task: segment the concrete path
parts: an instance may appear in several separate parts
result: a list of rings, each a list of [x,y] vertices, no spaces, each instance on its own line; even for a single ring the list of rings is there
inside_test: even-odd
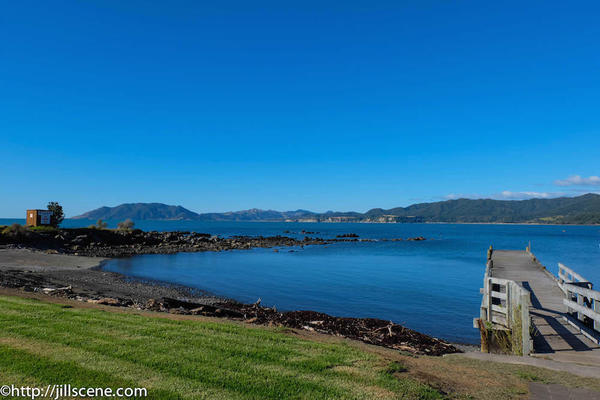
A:
[[[531,400],[600,400],[600,393],[591,391],[581,388],[568,388],[564,386],[555,384],[544,384],[535,382],[529,383],[529,389],[530,393],[529,398]]]
[[[527,357],[484,353],[478,352],[466,352],[468,353],[447,355],[444,357],[465,357],[485,361],[506,363],[520,365],[526,365],[564,372],[588,378],[596,378],[600,379],[600,365],[594,366],[583,366],[573,363],[569,363],[534,357]],[[600,400],[600,393],[581,388],[570,388],[556,384],[545,384],[537,382],[531,382],[529,385],[529,400]]]
[[[465,352],[467,353],[447,355],[444,357],[465,357],[479,360],[512,364],[533,366],[558,371],[565,372],[584,377],[595,378],[600,379],[600,364],[595,366],[589,365],[584,365],[573,363],[538,357],[524,357],[520,356],[496,354],[477,352]]]

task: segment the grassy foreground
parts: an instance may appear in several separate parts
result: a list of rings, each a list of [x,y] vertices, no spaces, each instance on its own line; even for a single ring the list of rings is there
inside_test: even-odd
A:
[[[378,357],[342,343],[319,343],[293,337],[273,329],[253,328],[230,322],[213,322],[159,318],[85,308],[75,308],[15,297],[0,297],[0,375],[2,383],[38,385],[69,383],[75,386],[114,387],[146,387],[152,399],[201,398],[395,398],[403,396],[410,398],[440,398],[436,391],[412,379],[397,379],[379,362]]]
[[[578,380],[545,370],[520,366],[499,365],[460,358],[412,357],[388,350],[333,338],[299,336],[281,328],[252,327],[240,323],[144,314],[63,304],[57,299],[51,303],[34,299],[0,295],[0,384],[39,386],[69,383],[74,386],[99,387],[146,387],[151,399],[230,399],[243,398],[370,399],[507,398],[520,398],[527,393],[527,381],[586,383],[582,377]]]

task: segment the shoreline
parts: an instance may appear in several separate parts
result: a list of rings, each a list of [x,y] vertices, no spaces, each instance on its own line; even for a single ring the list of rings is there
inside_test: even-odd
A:
[[[274,308],[262,307],[259,300],[256,304],[244,304],[232,299],[216,296],[202,290],[160,281],[143,280],[117,273],[102,270],[102,264],[108,259],[81,256],[49,254],[38,250],[0,247],[0,286],[25,293],[32,292],[50,296],[67,298],[83,302],[184,315],[198,315],[224,318],[262,325],[278,325],[344,337],[415,354],[439,355],[455,353],[473,349],[473,344],[454,344],[413,330],[392,322],[370,318],[336,317],[313,311],[279,311]]]
[[[414,222],[382,222],[360,221],[347,222],[313,221],[297,221],[275,220],[260,220],[238,221],[229,221],[225,220],[219,221],[205,221],[189,219],[166,219],[148,220],[144,219],[139,221],[152,222],[189,222],[212,223],[272,223],[295,224],[362,224],[399,225],[441,224],[448,225],[505,225],[528,226],[588,226],[593,227],[600,226],[600,223],[596,224],[566,224],[530,222],[454,222],[436,221]],[[25,223],[25,219],[21,218],[0,218],[0,220],[20,221],[17,223]],[[65,220],[76,221],[80,221],[95,222],[92,220],[86,220],[79,218],[69,218]],[[83,225],[66,229],[81,229],[85,228]]]

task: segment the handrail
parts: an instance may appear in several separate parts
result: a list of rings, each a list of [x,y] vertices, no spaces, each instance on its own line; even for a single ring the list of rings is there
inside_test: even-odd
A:
[[[567,313],[576,313],[576,319],[580,322],[585,323],[586,317],[593,321],[593,329],[600,333],[600,292],[592,289],[593,287],[592,283],[562,263],[558,263],[559,269],[559,276],[558,283],[565,296],[563,303],[567,308]]]
[[[567,291],[577,294],[579,294],[589,299],[600,302],[600,292],[598,291],[575,285],[572,283],[566,283],[567,287]]]
[[[589,281],[568,267],[561,263],[558,263],[559,269],[559,277],[561,274],[561,270],[563,270],[569,274],[570,274],[573,279],[566,279],[562,277],[561,278],[571,282],[575,281],[580,282],[589,282]],[[566,277],[568,278],[568,274]]]

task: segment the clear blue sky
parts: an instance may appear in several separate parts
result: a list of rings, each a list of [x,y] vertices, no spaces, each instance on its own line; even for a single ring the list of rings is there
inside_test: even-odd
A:
[[[441,1],[287,2],[107,1],[17,1],[5,3],[0,18],[0,217],[21,217],[25,208],[42,207],[50,200],[60,201],[70,216],[104,205],[112,206],[125,202],[160,202],[182,205],[198,212],[258,208],[356,211],[457,197],[521,198],[600,191],[600,90],[600,6],[597,2],[533,1],[523,2]]]

